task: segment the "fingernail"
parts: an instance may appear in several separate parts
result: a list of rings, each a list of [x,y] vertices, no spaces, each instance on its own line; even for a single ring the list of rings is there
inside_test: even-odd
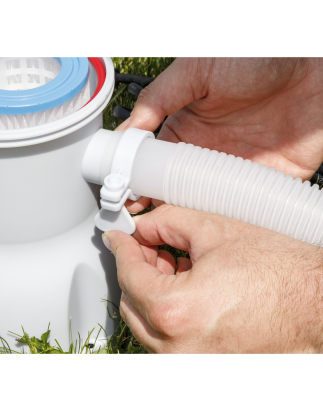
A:
[[[104,232],[102,235],[102,239],[106,247],[111,251],[112,251],[111,243],[109,239]]]
[[[132,119],[130,116],[127,120],[126,120],[115,129],[115,130],[120,131],[124,131],[130,123]]]
[[[137,222],[144,216],[142,215],[136,215],[132,217],[135,222],[135,223],[139,223]]]

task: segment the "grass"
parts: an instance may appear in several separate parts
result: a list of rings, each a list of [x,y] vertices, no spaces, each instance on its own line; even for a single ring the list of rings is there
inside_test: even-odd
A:
[[[83,342],[79,334],[74,343],[72,328],[72,324],[70,323],[71,340],[72,342],[67,350],[64,350],[55,338],[55,345],[51,345],[49,341],[50,331],[50,324],[45,332],[38,338],[34,336],[31,338],[22,326],[22,335],[12,332],[10,333],[18,338],[15,340],[23,345],[22,352],[14,350],[10,347],[6,340],[0,337],[0,354],[11,354],[15,353],[20,354],[84,354],[122,354],[126,353],[131,354],[142,354],[147,353],[146,349],[139,343],[133,335],[130,329],[122,319],[116,306],[112,303],[106,300],[106,305],[109,317],[116,323],[116,330],[110,338],[106,334],[107,340],[105,347],[94,350],[95,344],[102,329],[105,334],[107,333],[99,323],[99,329],[94,344],[89,344],[89,340],[95,328],[89,331],[87,339]],[[111,315],[111,309],[113,312]]]
[[[148,77],[155,77],[167,68],[174,60],[174,58],[142,58],[112,58],[115,68],[121,73],[125,73],[142,75]],[[115,88],[114,94],[103,114],[103,124],[105,129],[113,130],[123,121],[116,119],[113,115],[113,110],[116,105],[124,106],[133,109],[136,100],[135,97],[127,93],[127,84],[121,84]]]
[[[57,340],[55,345],[50,345],[49,341],[50,331],[50,324],[43,334],[39,337],[33,336],[31,338],[22,326],[22,334],[11,333],[17,337],[16,340],[24,346],[22,353],[41,354],[75,354],[79,353],[96,354],[118,354],[129,353],[127,354],[147,353],[146,349],[136,340],[130,329],[121,318],[118,308],[113,303],[106,301],[106,306],[109,316],[116,324],[116,331],[109,339],[107,335],[107,342],[105,347],[95,351],[93,346],[88,343],[90,337],[93,333],[94,329],[90,330],[87,340],[82,342],[79,334],[74,343],[72,332],[72,324],[70,324],[72,342],[67,350],[62,348]],[[174,58],[113,58],[113,62],[116,69],[121,73],[127,73],[143,75],[149,77],[155,77],[163,71],[173,62]],[[113,116],[113,110],[116,105],[120,105],[128,107],[132,109],[135,103],[135,97],[127,93],[127,85],[120,84],[115,88],[113,96],[103,114],[103,120],[104,128],[113,130],[122,122]],[[20,353],[11,348],[5,339],[0,336],[0,354]],[[165,249],[173,255],[176,261],[178,257],[189,255],[183,251],[176,249],[168,245],[159,246],[160,249]],[[96,340],[101,330],[105,331],[99,323],[99,331]],[[149,212],[151,208],[148,208],[141,213]]]

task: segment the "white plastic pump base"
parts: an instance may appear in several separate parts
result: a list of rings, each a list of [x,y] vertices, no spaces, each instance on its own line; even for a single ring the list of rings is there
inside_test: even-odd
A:
[[[305,242],[318,246],[323,246],[323,194],[317,185],[311,186],[309,181],[304,182],[299,178],[295,179],[291,176],[251,161],[184,143],[175,144],[148,138],[143,141],[133,159],[130,182],[127,187],[133,193],[165,201],[166,203],[202,211],[216,213],[275,231]],[[125,145],[121,143],[124,138],[136,139],[138,130],[129,128],[124,134],[100,130],[92,139],[83,161],[83,174],[85,179],[100,184],[111,171],[116,157],[125,159],[125,168],[129,154]],[[108,228],[125,231],[117,219]],[[97,224],[98,228],[102,230],[107,229]],[[118,161],[119,169],[123,165]]]
[[[23,347],[9,331],[22,335],[21,325],[29,335],[39,338],[46,330],[50,321],[50,343],[56,345],[55,338],[66,352],[71,342],[70,322],[71,318],[74,343],[79,333],[84,343],[90,331],[95,327],[89,342],[93,344],[100,329],[99,323],[110,336],[115,330],[114,321],[109,318],[104,299],[119,304],[120,296],[114,256],[103,245],[101,233],[94,225],[94,218],[98,211],[97,194],[99,187],[87,183],[82,176],[81,169],[84,154],[92,138],[103,125],[102,111],[112,95],[114,83],[114,69],[111,59],[103,58],[102,62],[106,70],[107,76],[103,87],[97,96],[85,107],[67,117],[45,125],[19,130],[0,131],[0,183],[1,191],[0,214],[0,336],[5,339],[13,350],[21,351]],[[106,345],[106,334],[101,330],[97,342],[97,347]],[[95,71],[91,70],[90,77],[91,95],[96,88]]]

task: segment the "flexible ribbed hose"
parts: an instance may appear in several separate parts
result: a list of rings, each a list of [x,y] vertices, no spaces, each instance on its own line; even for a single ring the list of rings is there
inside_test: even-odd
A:
[[[315,245],[323,246],[323,194],[317,185],[311,186],[309,181],[304,182],[299,178],[295,179],[290,175],[286,177],[284,173],[263,165],[229,155],[183,143],[178,143],[167,165],[163,185],[163,195],[166,203],[203,211],[216,213],[272,230]]]

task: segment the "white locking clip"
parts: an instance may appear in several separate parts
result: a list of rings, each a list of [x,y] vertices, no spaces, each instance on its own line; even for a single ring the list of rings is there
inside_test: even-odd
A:
[[[100,203],[102,208],[95,217],[95,223],[98,228],[103,231],[118,230],[130,234],[134,233],[136,227],[132,218],[124,205],[128,198],[135,201],[141,197],[134,194],[129,187],[131,180],[134,161],[141,144],[147,138],[155,138],[153,132],[130,128],[123,133],[117,146],[112,163],[111,172],[104,180],[104,184],[100,191],[101,197]]]

